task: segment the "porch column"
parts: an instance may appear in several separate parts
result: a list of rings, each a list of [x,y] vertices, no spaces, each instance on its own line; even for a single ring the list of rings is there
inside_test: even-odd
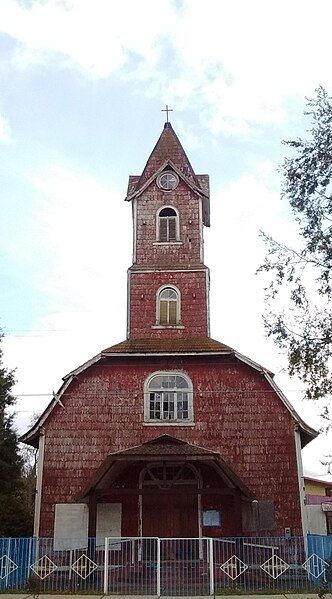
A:
[[[92,490],[89,494],[89,517],[88,532],[88,536],[89,538],[96,537],[96,530],[97,508],[97,495],[95,490]]]

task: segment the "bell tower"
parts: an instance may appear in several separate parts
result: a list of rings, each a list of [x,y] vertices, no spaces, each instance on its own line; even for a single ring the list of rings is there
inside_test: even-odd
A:
[[[204,264],[203,226],[209,226],[209,175],[196,175],[170,123],[166,122],[163,130],[140,176],[130,176],[126,200],[132,202],[133,226],[133,263],[128,272],[128,312],[127,337],[131,339],[143,339],[152,338],[159,339],[205,337],[209,336],[209,270]]]

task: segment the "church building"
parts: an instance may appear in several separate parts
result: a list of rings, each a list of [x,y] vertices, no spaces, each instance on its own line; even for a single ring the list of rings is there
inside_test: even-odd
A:
[[[196,174],[171,124],[167,122],[141,174],[129,177],[126,201],[131,205],[133,225],[133,262],[128,271],[127,335],[125,340],[106,349],[65,376],[61,388],[34,426],[20,440],[39,449],[34,535],[42,537],[71,538],[112,536],[135,537],[205,537],[301,535],[306,532],[301,448],[316,436],[316,432],[303,422],[275,383],[271,372],[233,349],[210,337],[209,270],[204,263],[203,228],[210,226],[209,176],[205,174]]]

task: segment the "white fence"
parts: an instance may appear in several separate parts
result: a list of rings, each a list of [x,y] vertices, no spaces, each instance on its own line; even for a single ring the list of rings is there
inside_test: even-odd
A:
[[[33,592],[65,592],[117,594],[127,595],[186,596],[222,594],[226,592],[237,593],[306,591],[313,590],[316,585],[329,585],[332,571],[332,537],[311,536],[306,538],[299,537],[281,538],[181,538],[134,537],[106,538],[103,546],[95,538],[83,541],[70,539],[0,539],[0,590],[24,590],[28,588]]]

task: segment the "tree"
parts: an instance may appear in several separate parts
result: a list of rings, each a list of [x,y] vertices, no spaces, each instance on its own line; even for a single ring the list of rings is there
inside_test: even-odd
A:
[[[0,536],[30,536],[32,531],[32,523],[31,510],[27,505],[26,499],[25,482],[23,474],[23,459],[19,452],[17,435],[13,427],[13,415],[8,415],[8,410],[14,406],[15,399],[11,391],[14,384],[14,372],[6,370],[3,366],[2,359],[3,353],[0,345]],[[0,343],[2,339],[2,335],[0,333]]]
[[[305,139],[299,139],[283,142],[293,151],[293,155],[285,159],[281,169],[283,180],[282,199],[288,200],[294,216],[298,232],[298,244],[294,246],[279,242],[262,232],[268,250],[265,261],[259,270],[268,273],[269,283],[266,289],[267,309],[265,319],[267,334],[273,338],[277,345],[287,352],[289,374],[298,376],[305,383],[307,399],[330,398],[332,390],[331,365],[332,317],[332,286],[331,282],[332,248],[332,99],[323,88],[319,86],[312,99],[307,99],[307,109],[304,114],[311,118],[311,127]],[[331,425],[331,409],[327,402],[324,416]]]
[[[329,455],[324,455],[324,460],[320,460],[322,465],[327,467],[327,474],[332,474],[332,454],[327,454]]]

